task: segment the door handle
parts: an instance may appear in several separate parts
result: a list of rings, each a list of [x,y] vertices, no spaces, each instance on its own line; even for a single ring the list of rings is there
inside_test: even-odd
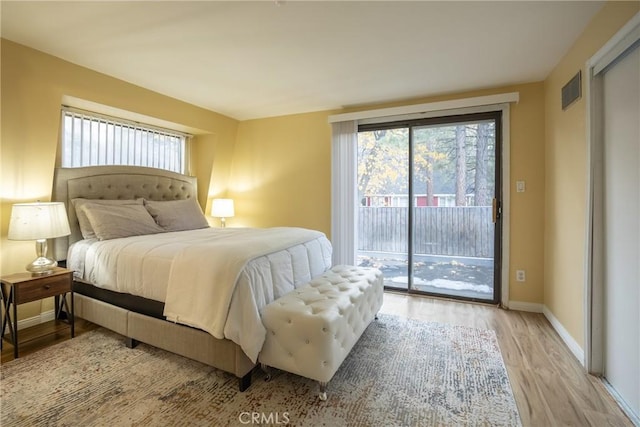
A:
[[[497,222],[498,216],[498,202],[496,198],[493,198],[492,203],[492,222],[495,224]]]

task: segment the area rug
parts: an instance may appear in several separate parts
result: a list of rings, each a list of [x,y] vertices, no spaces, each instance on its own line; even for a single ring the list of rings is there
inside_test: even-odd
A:
[[[382,314],[367,329],[328,386],[328,400],[318,400],[318,385],[313,381],[281,371],[275,371],[272,380],[266,383],[264,372],[255,371],[251,388],[242,393],[238,391],[235,377],[197,362],[142,344],[133,349],[126,348],[123,337],[101,328],[2,365],[0,369],[0,422],[2,426],[205,426],[287,425],[302,426],[520,426],[520,419],[494,331],[423,322]]]

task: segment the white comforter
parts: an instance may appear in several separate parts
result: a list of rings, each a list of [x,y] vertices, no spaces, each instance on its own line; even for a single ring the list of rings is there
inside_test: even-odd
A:
[[[67,264],[80,277],[100,287],[165,302],[165,316],[169,320],[203,329],[217,338],[227,338],[239,344],[250,359],[256,361],[266,333],[260,317],[260,310],[270,302],[328,269],[331,264],[331,246],[323,233],[296,228],[250,229],[213,228],[101,241],[80,241],[71,247]]]

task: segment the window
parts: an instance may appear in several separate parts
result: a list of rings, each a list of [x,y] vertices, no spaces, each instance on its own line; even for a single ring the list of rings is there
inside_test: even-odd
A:
[[[149,167],[168,170],[185,174],[186,156],[186,144],[190,135],[171,130],[102,115],[96,113],[63,107],[62,112],[62,167],[77,167],[103,165],[128,165]]]

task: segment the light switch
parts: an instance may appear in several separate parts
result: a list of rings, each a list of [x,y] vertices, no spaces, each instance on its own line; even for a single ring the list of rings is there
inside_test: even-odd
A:
[[[520,193],[525,192],[525,181],[516,181],[516,192]]]

